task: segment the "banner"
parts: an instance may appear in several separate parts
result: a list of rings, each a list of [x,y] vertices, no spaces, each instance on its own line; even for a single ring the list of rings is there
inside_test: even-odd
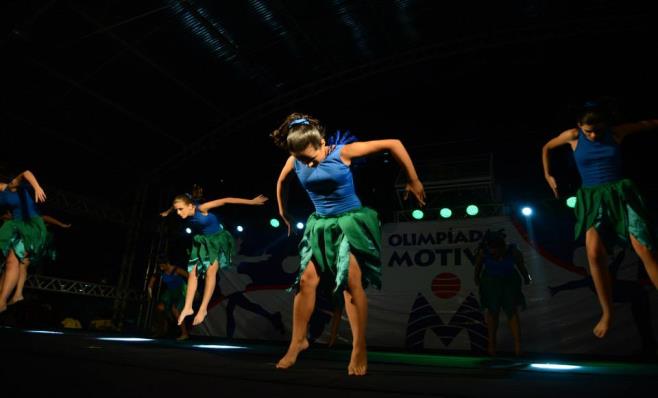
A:
[[[477,248],[486,230],[502,232],[508,243],[517,244],[533,282],[522,287],[528,307],[520,312],[523,351],[541,353],[598,353],[626,355],[648,349],[655,341],[658,328],[658,295],[643,273],[643,266],[631,248],[617,251],[610,258],[610,267],[615,276],[613,285],[615,317],[608,335],[602,340],[591,333],[601,314],[588,266],[585,248],[574,242],[572,235],[544,233],[531,219],[515,221],[506,216],[425,222],[391,223],[382,226],[382,291],[368,288],[369,308],[367,339],[369,346],[414,350],[423,349],[485,353],[487,346],[487,329],[474,276],[474,264]],[[300,260],[290,240],[282,239],[267,249],[267,253],[250,256],[239,253],[236,259],[237,266],[219,272],[218,293],[205,323],[193,331],[200,334],[248,339],[289,340],[290,336],[293,294],[285,290],[294,281]],[[321,343],[327,340],[332,305],[325,298],[319,297],[309,330],[311,339]],[[501,312],[498,333],[498,352],[512,352],[512,339],[505,315]],[[347,319],[344,313],[337,341],[349,344],[351,336]]]

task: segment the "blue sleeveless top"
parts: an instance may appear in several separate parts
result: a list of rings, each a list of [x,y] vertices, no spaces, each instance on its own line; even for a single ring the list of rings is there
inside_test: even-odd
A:
[[[316,213],[322,216],[334,216],[352,210],[360,208],[362,204],[356,194],[351,170],[340,158],[340,154],[344,145],[337,145],[317,166],[312,168],[295,159],[295,171],[301,184],[308,194],[314,205]]]
[[[188,225],[192,230],[194,234],[211,235],[221,231],[222,228],[216,215],[210,212],[204,216],[198,208],[194,211],[194,215],[186,220]]]
[[[514,254],[516,250],[516,245],[510,243],[507,247],[506,252],[501,259],[497,259],[492,256],[488,249],[485,249],[483,261],[484,271],[488,276],[498,277],[509,276],[515,272],[515,262]]]
[[[619,145],[615,141],[611,131],[606,131],[602,137],[594,142],[587,139],[581,129],[578,129],[578,142],[574,154],[576,164],[581,177],[583,187],[591,187],[605,183],[617,181],[623,178],[622,173],[622,165]]]
[[[168,289],[176,289],[180,287],[184,282],[184,280],[181,276],[177,275],[174,270],[173,274],[168,274],[164,272],[161,272],[162,281],[166,285]]]
[[[35,217],[40,216],[28,185],[21,183],[15,192],[6,189],[0,193],[0,207],[5,207],[11,211],[13,220],[23,220]]]

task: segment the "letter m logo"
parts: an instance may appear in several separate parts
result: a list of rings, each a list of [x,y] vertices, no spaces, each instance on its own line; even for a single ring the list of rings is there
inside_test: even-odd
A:
[[[487,330],[478,302],[473,293],[467,297],[447,324],[441,318],[423,295],[419,292],[410,313],[406,334],[406,348],[412,350],[424,349],[425,334],[429,331],[435,333],[445,345],[449,346],[458,334],[465,329],[469,336],[471,351],[478,353],[486,353],[487,341]]]

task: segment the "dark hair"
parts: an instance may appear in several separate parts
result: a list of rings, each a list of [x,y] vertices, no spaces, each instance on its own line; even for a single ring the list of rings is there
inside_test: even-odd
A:
[[[506,243],[505,242],[505,238],[500,234],[493,234],[495,235],[489,237],[487,244],[491,247],[504,247]]]
[[[157,258],[157,262],[158,266],[162,264],[169,264],[170,262],[168,257],[167,254],[163,253],[160,253]]]
[[[300,113],[291,113],[277,129],[273,131],[270,135],[276,145],[281,148],[289,152],[295,152],[302,151],[308,147],[308,145],[313,145],[313,147],[318,148],[322,139],[324,139],[325,134],[325,130],[318,120],[309,115]]]
[[[482,239],[482,246],[488,246],[501,247],[505,246],[505,234],[500,231],[495,231],[487,230],[484,235]]]
[[[193,184],[191,192],[191,195],[192,199],[198,200],[202,198],[203,196],[203,187],[197,184]]]
[[[605,98],[592,99],[585,102],[577,117],[577,123],[580,125],[593,125],[602,124],[607,126],[615,123],[618,115],[617,114],[616,106],[613,99],[605,97]]]

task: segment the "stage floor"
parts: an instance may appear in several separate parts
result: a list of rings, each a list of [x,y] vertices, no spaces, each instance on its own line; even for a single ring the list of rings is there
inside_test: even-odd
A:
[[[210,339],[196,339],[183,342],[140,338],[119,340],[130,336],[103,335],[85,332],[28,330],[0,327],[0,366],[3,391],[14,391],[25,397],[31,393],[64,396],[114,396],[118,397],[149,396],[186,396],[190,394],[213,397],[242,396],[287,397],[302,396],[310,398],[323,397],[405,397],[418,396],[463,397],[588,397],[653,396],[658,386],[658,363],[558,359],[558,357],[513,359],[374,351],[369,352],[369,371],[366,377],[351,377],[345,372],[350,352],[344,347],[332,349],[313,346],[301,355],[294,369],[276,370],[274,364],[285,351],[285,345]],[[564,369],[546,369],[547,364],[564,365]]]

